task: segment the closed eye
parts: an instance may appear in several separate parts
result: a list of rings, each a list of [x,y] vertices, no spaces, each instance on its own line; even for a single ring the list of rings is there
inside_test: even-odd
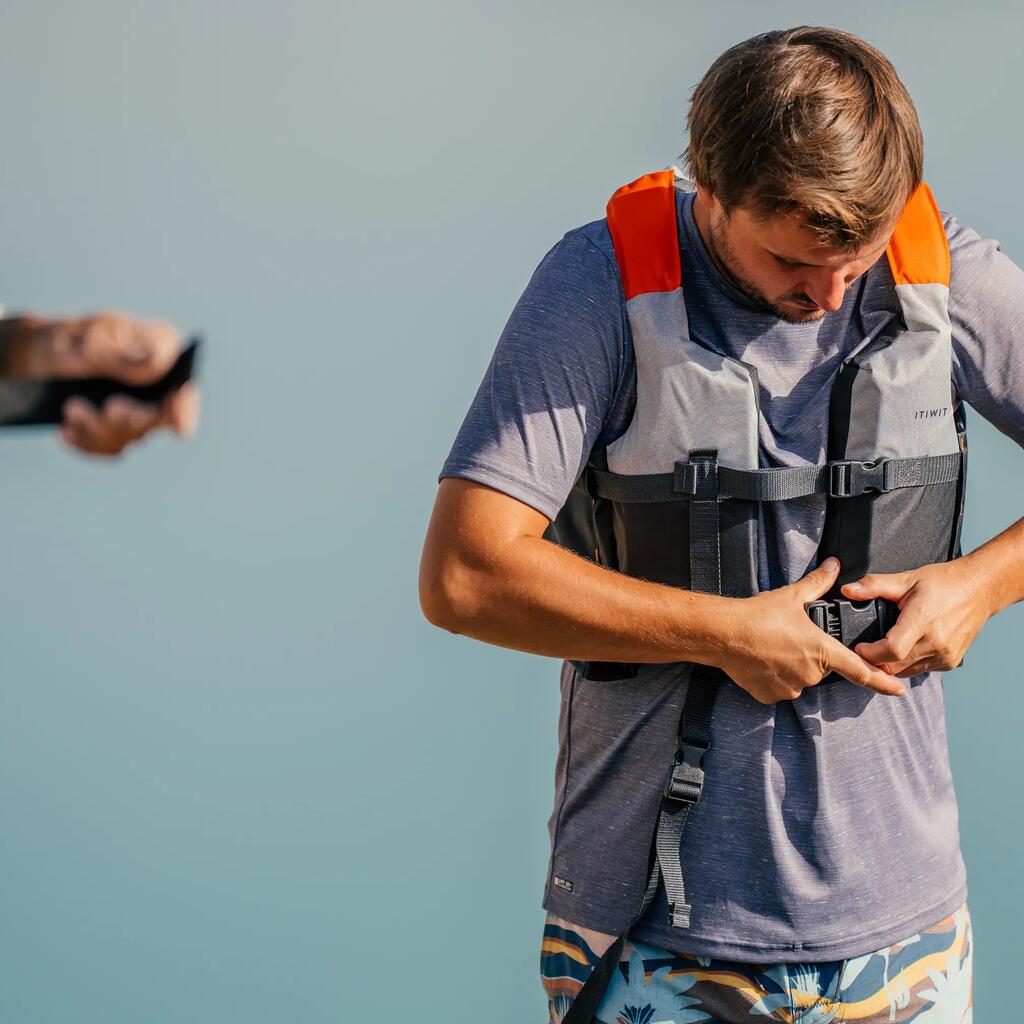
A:
[[[773,257],[779,265],[788,269],[795,269],[807,266],[808,264],[800,262],[789,260],[776,254],[772,253]]]

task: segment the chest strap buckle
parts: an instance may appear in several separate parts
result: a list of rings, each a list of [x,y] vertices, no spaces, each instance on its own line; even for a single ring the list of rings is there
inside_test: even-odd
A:
[[[829,463],[829,496],[837,498],[859,496],[870,491],[885,493],[892,489],[892,481],[889,465],[891,460],[885,456],[870,462],[854,460],[842,460]]]
[[[831,600],[820,600],[809,603],[806,609],[808,615],[817,626],[849,648],[861,642],[872,642],[883,638],[895,623],[900,612],[896,603],[884,598],[874,598],[864,602],[856,602],[842,597]]]

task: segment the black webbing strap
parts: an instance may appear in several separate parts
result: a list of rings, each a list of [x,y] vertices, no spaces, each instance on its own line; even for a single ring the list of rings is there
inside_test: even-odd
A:
[[[596,1019],[596,1013],[602,999],[610,983],[612,974],[618,967],[629,930],[639,918],[639,914],[620,937],[616,939],[600,959],[573,1000],[566,1014],[562,1019],[562,1024],[592,1024]]]
[[[719,668],[695,663],[692,670],[681,714],[678,735],[680,748],[688,745],[707,746],[709,740],[711,720],[719,685],[728,678]]]
[[[619,474],[590,467],[587,472],[586,485],[590,495],[625,504],[699,500],[712,494],[720,500],[732,498],[755,501],[778,501],[818,494],[840,497],[853,497],[872,491],[885,492],[902,488],[954,482],[959,478],[963,452],[910,458],[881,458],[873,461],[841,460],[819,465],[742,470],[716,465],[714,480],[701,476],[707,471],[699,462],[680,460],[672,473],[650,474]]]
[[[694,487],[689,513],[690,589],[702,593],[721,594],[720,525],[720,514],[716,483],[717,473],[717,451],[706,449],[690,451],[688,465],[694,468]]]
[[[719,669],[696,664],[692,672],[680,718],[676,752],[659,817],[656,840],[658,855],[658,864],[666,890],[670,925],[679,928],[689,928],[691,908],[686,896],[681,850],[683,833],[690,811],[702,794],[704,783],[704,759],[710,746],[710,730],[712,714],[721,683],[727,678]]]
[[[693,664],[678,725],[677,748],[666,784],[648,856],[649,879],[639,911],[600,959],[563,1018],[562,1024],[594,1024],[597,1009],[618,966],[629,932],[647,911],[656,894],[659,871],[664,879],[671,925],[688,928],[690,908],[686,901],[680,857],[682,834],[690,809],[701,796],[704,781],[703,760],[710,744],[710,727],[713,708],[721,682],[727,678],[718,668]],[[720,594],[722,589],[720,546],[719,502],[714,492],[718,452],[713,449],[690,450],[690,464],[697,467],[697,492],[689,510],[690,590]]]
[[[701,751],[701,759],[709,744],[710,724],[715,701],[721,684],[727,677],[717,668],[694,664],[680,716],[677,753],[658,818],[659,826],[667,814],[681,814],[679,834],[691,807],[699,799],[703,783],[703,769],[698,767],[699,781],[695,782],[692,770],[685,775],[685,786],[674,787],[680,776],[680,764],[691,770],[694,766],[680,757],[695,748]],[[648,883],[640,908],[621,934],[603,954],[580,989],[562,1020],[562,1024],[594,1024],[598,1007],[619,964],[629,933],[649,909],[656,893],[659,868],[656,829],[652,836],[648,859]],[[670,886],[666,884],[670,915],[675,917]]]

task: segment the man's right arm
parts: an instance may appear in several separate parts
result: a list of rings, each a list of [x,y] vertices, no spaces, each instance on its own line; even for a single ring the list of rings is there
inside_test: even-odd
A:
[[[885,694],[902,695],[903,685],[818,629],[805,614],[805,605],[830,590],[839,570],[822,565],[794,584],[747,599],[727,598],[649,582],[607,569],[541,537],[550,520],[533,508],[483,484],[447,477],[440,484],[423,551],[419,584],[421,608],[429,621],[445,629],[503,647],[564,659],[647,663],[694,662],[718,666],[757,700],[765,703],[794,698],[834,669],[852,681]]]
[[[714,663],[713,654],[722,641],[721,623],[735,610],[733,600],[657,584],[614,572],[541,537],[550,520],[534,509],[492,488],[465,479],[446,478],[441,481],[424,548],[420,574],[420,601],[426,617],[437,626],[497,645],[558,658],[652,663],[683,661]]]

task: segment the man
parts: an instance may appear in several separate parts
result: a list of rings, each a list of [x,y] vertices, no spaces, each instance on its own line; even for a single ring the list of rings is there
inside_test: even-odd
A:
[[[969,1021],[973,947],[944,726],[941,671],[957,666],[986,619],[1024,596],[1024,520],[960,559],[966,402],[1024,446],[1024,275],[991,243],[937,210],[921,182],[922,142],[915,109],[889,61],[862,40],[834,29],[805,28],[767,33],[731,48],[712,65],[692,97],[687,158],[695,190],[650,175],[615,193],[606,218],[568,233],[544,258],[512,314],[444,467],[421,563],[420,602],[431,623],[487,642],[565,660],[542,967],[552,1022],[750,1020]],[[738,450],[747,430],[750,463],[733,474],[751,500],[726,502],[703,491],[718,448]],[[823,596],[844,614],[871,609],[874,640],[807,614]],[[683,432],[697,441],[660,466],[642,464],[663,439]],[[703,744],[685,746],[685,716],[706,698]],[[661,195],[675,218],[667,248],[651,240]],[[849,451],[855,436],[868,435],[877,463]],[[857,489],[833,470],[866,474]],[[648,505],[647,487],[673,499]],[[751,558],[751,582],[732,579]]]
[[[109,312],[77,318],[49,319],[29,315],[0,319],[0,378],[34,379],[108,377],[136,386],[155,382],[169,370],[182,350],[178,332],[166,323]],[[195,430],[199,410],[198,391],[190,381],[158,403],[140,402],[126,395],[112,394],[99,409],[83,398],[70,398],[64,405],[59,437],[75,450],[105,457],[116,455],[154,430],[162,427],[185,437]],[[0,379],[0,412],[4,402],[4,387]]]

